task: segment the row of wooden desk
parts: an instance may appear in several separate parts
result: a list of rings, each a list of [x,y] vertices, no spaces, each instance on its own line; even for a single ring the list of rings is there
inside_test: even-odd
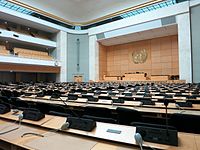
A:
[[[53,130],[59,129],[66,120],[67,118],[48,115],[43,119],[38,122],[26,120],[22,120],[22,126],[17,130],[0,136],[0,140],[1,142],[0,147],[7,150],[9,149],[5,143],[11,144],[13,149],[18,149],[22,148],[26,149],[49,150],[63,149],[76,150],[126,150],[140,149],[136,146],[136,142],[134,136],[136,129],[135,127],[131,126],[118,125],[114,124],[97,122],[96,128],[91,132],[82,131],[73,129],[69,129],[65,131],[57,132],[53,132]],[[152,143],[148,142],[144,142],[144,146],[162,149],[179,150],[196,150],[200,149],[200,135],[196,134],[182,133],[178,133],[179,143],[178,147]],[[22,112],[18,112],[17,114],[13,114],[13,111],[8,113],[0,116],[0,133],[5,126],[13,125],[13,121],[18,119],[18,115]],[[31,132],[41,134],[45,136],[43,137],[29,135],[22,137],[23,133]],[[108,129],[118,130],[122,133],[118,134],[107,132]]]
[[[86,106],[102,107],[111,109],[115,109],[120,106],[120,107],[124,107],[137,110],[141,112],[145,112],[148,113],[148,112],[160,114],[165,114],[165,107],[163,103],[156,102],[155,105],[141,105],[141,102],[139,101],[125,101],[125,103],[110,103],[109,100],[103,100],[99,102],[91,102],[85,101],[87,100],[83,98],[79,98],[78,100],[71,101],[73,100],[69,100],[64,103],[64,102],[58,99],[49,99],[43,98],[21,97],[19,98],[23,101],[39,103],[55,104],[62,105],[66,105],[74,107],[88,107]],[[198,104],[193,104],[193,107],[184,107],[180,109],[177,108],[175,104],[176,103],[169,103],[168,108],[168,112],[169,114],[178,113],[189,114],[196,115],[200,115],[200,105]],[[61,97],[62,100],[66,100],[66,97]]]

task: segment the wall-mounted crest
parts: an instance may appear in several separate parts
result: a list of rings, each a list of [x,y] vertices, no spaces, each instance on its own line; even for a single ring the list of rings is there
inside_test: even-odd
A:
[[[148,53],[146,49],[141,49],[143,50],[137,50],[132,52],[131,55],[131,61],[135,63],[136,64],[140,64],[145,63],[148,57]]]

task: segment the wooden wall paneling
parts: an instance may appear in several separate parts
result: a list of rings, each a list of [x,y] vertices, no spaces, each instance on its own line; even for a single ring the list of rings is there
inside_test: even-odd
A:
[[[128,72],[145,72],[149,75],[178,75],[179,70],[178,63],[179,63],[178,58],[178,36],[176,35],[172,35],[174,36],[170,36],[158,38],[147,40],[118,45],[110,46],[100,46],[100,57],[102,56],[106,56],[106,60],[105,58],[101,58],[100,63],[100,68],[102,68],[101,64],[103,65],[102,60],[106,61],[106,70],[105,72],[105,67],[103,67],[103,73],[107,72],[106,73],[106,75],[110,76],[114,76],[123,75]],[[148,57],[145,63],[139,64],[134,64],[131,58],[132,53],[139,50],[143,50],[141,49],[146,49],[148,53]],[[102,77],[102,69],[100,70],[100,74]]]
[[[60,67],[46,66],[30,65],[22,65],[18,64],[6,63],[0,63],[0,71],[8,71],[23,72],[33,72],[38,73],[36,72],[47,73],[60,73]]]
[[[102,80],[103,80],[103,76],[106,75],[107,75],[107,56],[106,47],[99,43],[99,79]]]

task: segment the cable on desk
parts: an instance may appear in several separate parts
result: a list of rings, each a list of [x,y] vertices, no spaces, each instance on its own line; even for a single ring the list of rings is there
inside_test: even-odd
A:
[[[10,132],[14,131],[20,128],[21,127],[21,123],[23,118],[23,116],[21,113],[19,116],[19,122],[18,126],[14,128],[3,132],[0,132],[0,135],[6,134]],[[7,128],[11,126],[10,124],[9,126],[7,126],[0,131],[3,131],[2,130]],[[17,120],[14,122],[14,125],[17,121]]]
[[[62,127],[58,129],[54,129],[42,134],[31,132],[23,133],[25,134],[21,135],[22,139],[23,137],[29,135],[33,135],[42,137],[46,137],[47,136],[43,135],[50,132],[55,133],[63,129],[62,128]]]
[[[18,127],[12,129],[4,132],[1,132],[0,135],[2,135],[16,130],[19,129],[19,125]]]
[[[36,133],[28,132],[26,134],[25,132],[22,136],[21,134],[22,139],[23,137],[29,135],[33,135],[37,136],[44,137],[44,135]]]

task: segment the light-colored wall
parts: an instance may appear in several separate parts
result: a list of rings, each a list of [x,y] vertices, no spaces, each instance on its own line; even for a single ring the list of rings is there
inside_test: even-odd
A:
[[[199,21],[200,15],[200,5],[198,5],[196,6],[191,8],[191,27],[192,31],[191,29],[192,35],[192,55],[193,71],[193,82],[197,83],[200,82],[200,29],[199,31],[200,23],[200,19]]]
[[[190,23],[190,15],[189,13],[185,13],[176,16],[176,21],[178,25],[178,35],[179,57],[179,70],[180,80],[185,80],[188,82],[192,82],[192,68],[191,47],[191,40]]]
[[[167,17],[172,16],[176,16],[176,15],[185,13],[189,12],[189,2],[187,1],[185,2],[183,2],[176,5],[174,5],[160,9],[144,13],[131,17],[117,21],[99,26],[92,28],[88,29],[88,33],[91,37],[91,35],[95,35],[100,33],[104,33],[112,31],[124,29],[129,27],[134,26],[156,20]],[[159,25],[159,22],[155,22],[156,25]],[[145,30],[144,28],[141,30]],[[131,30],[130,33],[132,33]],[[126,34],[128,34],[127,32]]]
[[[100,45],[100,63],[99,61],[100,67],[102,72],[100,72],[100,79],[103,77],[101,76],[105,73],[101,73],[106,69],[100,65],[104,65],[105,61],[107,62],[106,67],[107,65],[107,71],[106,75],[111,76],[116,76],[120,75],[121,76],[129,72],[145,72],[149,75],[178,75],[179,73],[178,58],[178,39],[177,35],[173,35],[175,36],[170,36],[159,38],[149,40],[134,42],[131,43],[112,46],[107,47],[102,49]],[[132,53],[139,50],[143,50],[144,49],[147,51],[148,55],[146,62],[141,64],[134,64],[132,60]],[[105,48],[107,52],[105,55]],[[103,57],[107,56],[106,59]]]
[[[67,48],[68,44],[67,33],[63,31],[60,31],[57,35],[57,47],[55,51],[54,52],[57,57],[56,57],[57,59],[61,64],[60,63],[61,67],[60,74],[57,74],[56,81],[59,82],[66,82],[67,80],[67,67],[68,69],[67,60],[67,56],[68,46]]]
[[[0,33],[1,31],[0,37],[3,38],[8,38],[14,41],[19,42],[23,44],[31,43],[36,46],[43,46],[41,47],[47,46],[53,48],[57,47],[56,46],[56,42],[49,40],[41,38],[36,37],[32,37],[28,35],[23,34],[16,32],[12,31],[8,31],[0,28]],[[19,37],[16,37],[17,36]]]
[[[155,20],[146,22],[133,25],[126,27],[121,28],[116,30],[112,30],[110,31],[104,32],[105,38],[112,38],[117,36],[121,36],[133,33],[142,31],[147,30],[158,28],[162,27],[162,24],[161,19],[159,19]],[[129,19],[128,17],[127,19]]]
[[[99,79],[99,44],[98,44],[96,35],[92,35],[94,36],[89,36],[89,80],[96,81],[100,80]]]
[[[82,75],[83,77],[83,81],[88,81],[89,79],[89,38],[87,34],[83,35],[71,34],[67,34],[68,47],[67,50],[67,81],[74,81],[74,75]],[[80,69],[78,72],[77,67],[77,43],[76,45],[77,39],[81,40],[80,41],[80,60],[79,58],[80,64],[79,62]]]

